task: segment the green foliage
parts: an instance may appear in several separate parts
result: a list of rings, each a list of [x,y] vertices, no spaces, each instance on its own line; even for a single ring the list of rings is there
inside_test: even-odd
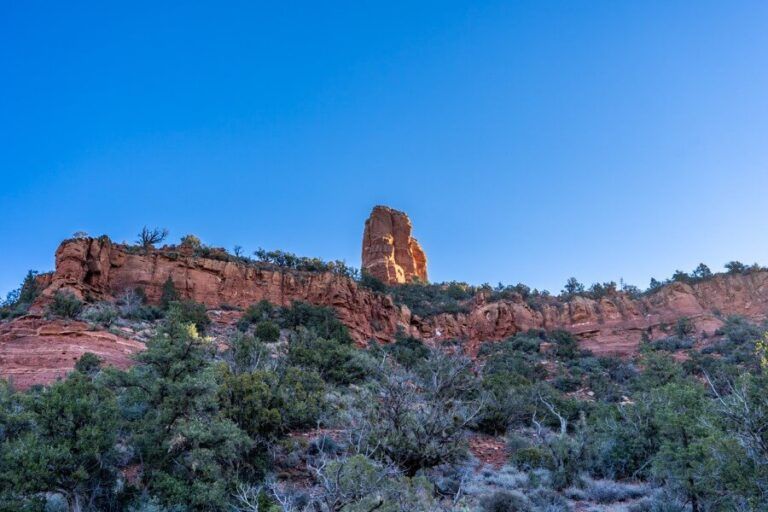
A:
[[[31,505],[40,493],[59,493],[63,495],[70,510],[79,510],[90,502],[100,508],[110,502],[116,478],[115,444],[117,439],[117,407],[115,397],[110,391],[94,382],[80,372],[75,372],[66,380],[20,398],[9,398],[16,403],[15,417],[2,417],[4,433],[0,451],[0,501]]]
[[[579,353],[578,343],[573,335],[566,331],[560,330],[551,332],[547,336],[548,339],[555,343],[555,353],[558,358],[567,359],[574,359]]]
[[[723,265],[729,274],[743,274],[747,272],[748,266],[738,261],[731,261]]]
[[[429,348],[424,345],[419,339],[404,335],[401,331],[395,336],[395,342],[391,344],[385,345],[384,350],[388,353],[400,364],[406,368],[414,368],[419,364],[428,358],[430,353]]]
[[[602,477],[616,479],[625,479],[649,476],[649,463],[659,448],[659,437],[658,428],[654,420],[653,405],[648,395],[640,395],[634,403],[600,407],[591,421],[590,446],[592,469],[594,473]]]
[[[194,324],[197,329],[201,334],[205,332],[211,321],[207,314],[206,308],[203,304],[192,301],[185,300],[183,301],[176,301],[169,304],[167,316],[171,322],[176,322],[180,324]]]
[[[71,291],[64,291],[60,290],[55,293],[51,302],[48,307],[48,313],[52,315],[71,319],[76,317],[81,311],[84,303],[76,297]]]
[[[316,335],[313,331],[302,330],[289,336],[287,360],[290,365],[306,369],[317,371],[324,380],[337,384],[344,385],[361,381],[366,377],[367,369],[356,356],[357,350],[350,344],[341,342],[334,338],[323,338]]]
[[[404,477],[386,466],[361,454],[324,461],[316,471],[316,476],[322,492],[309,503],[305,510],[333,510],[349,512],[368,512],[375,511],[388,512],[437,510],[437,502],[433,499],[432,484],[425,478],[412,478]]]
[[[641,391],[646,391],[661,387],[670,383],[679,381],[683,376],[682,368],[669,355],[658,352],[645,352],[641,358],[640,363],[643,370],[638,378],[635,382],[635,388]]]
[[[465,429],[472,424],[482,405],[477,400],[478,383],[471,370],[470,362],[466,358],[434,352],[420,369],[418,375],[411,375],[394,368],[386,368],[375,388],[376,398],[364,398],[362,405],[367,425],[364,434],[377,456],[398,466],[407,477],[412,477],[420,470],[440,465],[460,462],[467,456],[467,446],[464,434]]]
[[[281,269],[287,269],[300,271],[317,272],[329,272],[352,279],[357,279],[359,272],[355,268],[348,266],[345,262],[338,260],[328,262],[318,258],[313,258],[298,256],[292,253],[279,250],[269,251],[259,248],[254,254],[259,262],[275,266]]]
[[[196,250],[200,249],[203,245],[199,237],[192,234],[188,234],[181,238],[181,244],[182,246]]]
[[[539,363],[538,347],[545,333],[538,331],[530,331],[526,333],[520,333],[502,342],[484,344],[479,351],[484,360],[483,377],[481,386],[484,393],[485,405],[478,419],[478,427],[481,431],[493,434],[503,434],[509,427],[526,425],[535,411],[535,404],[533,384],[544,379],[547,375],[546,370]]]
[[[92,376],[100,371],[102,362],[98,356],[90,352],[85,352],[77,361],[74,366],[75,371],[82,373],[82,374]]]
[[[610,281],[612,282],[599,283],[595,283],[582,295],[584,295],[595,300],[598,300],[604,297],[617,295],[618,291],[616,282]]]
[[[510,461],[518,468],[526,470],[531,470],[541,468],[552,469],[555,464],[554,459],[548,451],[540,447],[529,445],[513,451],[510,457]]]
[[[465,302],[472,298],[477,291],[465,283],[454,282],[437,284],[431,284],[414,282],[393,287],[389,290],[391,295],[396,303],[406,305],[415,316],[428,317],[443,313],[465,313],[469,311]]]
[[[315,425],[324,405],[323,397],[325,388],[323,381],[316,372],[306,371],[291,367],[282,368],[277,371],[260,370],[250,373],[235,374],[225,367],[221,367],[219,371],[220,388],[219,397],[223,413],[234,422],[253,439],[272,438],[293,429],[310,427]]]
[[[107,326],[111,325],[113,321],[117,319],[119,313],[117,308],[112,303],[106,302],[99,302],[85,307],[80,316],[81,319],[94,324],[101,324]]]
[[[693,347],[693,341],[689,338],[677,336],[669,336],[669,337],[654,341],[649,343],[649,348],[653,350],[658,350],[672,352],[683,349],[689,349]]]
[[[294,301],[290,307],[279,308],[280,322],[283,327],[288,328],[295,328],[302,327],[315,333],[319,336],[324,338],[337,340],[341,344],[352,344],[352,340],[345,325],[339,321],[333,309],[325,307],[317,306],[304,302],[298,301]]]
[[[568,297],[579,294],[584,293],[585,290],[584,285],[579,282],[575,277],[570,277],[567,281],[562,292],[562,295]]]
[[[226,507],[241,457],[252,447],[252,441],[233,421],[225,417],[218,408],[219,396],[212,358],[216,346],[198,335],[192,324],[182,323],[176,314],[169,314],[169,318],[160,333],[147,343],[147,349],[136,356],[138,364],[127,373],[115,375],[115,385],[124,391],[124,415],[131,435],[130,439],[143,463],[142,484],[165,505],[184,503],[191,510],[219,510]]]
[[[176,302],[180,300],[180,296],[178,292],[170,275],[169,275],[163,285],[160,303],[162,309],[166,310],[170,307],[171,303]]]
[[[260,301],[247,307],[242,316],[238,322],[237,326],[239,330],[245,332],[252,324],[271,319],[275,314],[275,309],[273,305],[265,299]]]
[[[262,341],[268,343],[273,343],[279,340],[280,334],[280,327],[275,323],[268,320],[263,320],[257,324],[254,333],[257,338]]]
[[[26,275],[20,287],[8,293],[5,300],[0,301],[0,319],[17,317],[25,314],[40,292],[37,282],[38,272],[30,270]]]
[[[683,338],[690,336],[694,333],[695,329],[695,325],[691,319],[687,317],[682,317],[677,320],[675,327],[675,332],[678,337]]]
[[[359,283],[360,287],[364,287],[376,292],[384,293],[388,291],[386,284],[377,278],[366,272],[362,270],[361,275]]]
[[[531,506],[528,500],[522,496],[505,491],[498,491],[481,499],[480,504],[482,512],[527,512],[531,510]]]
[[[641,356],[633,360],[592,356],[567,332],[526,331],[499,342],[483,343],[473,360],[462,357],[460,341],[435,350],[400,332],[394,343],[359,351],[332,309],[297,302],[284,308],[263,301],[244,310],[239,331],[225,340],[201,337],[209,322],[203,305],[177,300],[169,301],[166,319],[128,372],[103,367],[97,355],[85,353],[67,380],[21,393],[0,381],[0,511],[57,509],[171,511],[249,510],[277,510],[280,503],[306,510],[368,511],[437,510],[439,506],[467,510],[568,510],[564,496],[594,503],[620,502],[629,510],[766,510],[768,482],[768,382],[760,362],[766,351],[761,341],[764,329],[736,316],[727,319],[705,354],[692,348],[693,324],[686,318],[670,327],[668,339],[642,343]],[[509,464],[506,470],[468,468],[468,440],[484,439],[472,430],[508,438]],[[136,290],[127,292],[116,306],[98,303],[89,305],[78,317],[97,323],[122,321],[148,305]],[[467,287],[442,285],[440,294],[460,303],[478,291],[486,296],[531,293],[516,287]],[[288,496],[297,467],[309,473],[307,493]],[[660,349],[675,349],[691,347],[685,362],[675,361]],[[605,478],[647,482],[657,489],[640,499],[647,486],[613,482]],[[317,428],[321,441],[307,442],[308,432]],[[698,269],[686,279],[707,277],[706,269]],[[495,487],[478,488],[479,479]],[[284,333],[289,343],[274,343]]]
[[[653,392],[652,399],[655,405],[654,414],[654,421],[658,430],[660,446],[652,461],[652,472],[656,477],[664,480],[667,484],[683,493],[691,504],[693,510],[700,510],[700,503],[707,490],[699,476],[707,471],[706,467],[709,437],[704,421],[708,414],[708,404],[701,386],[691,383],[670,383]]]

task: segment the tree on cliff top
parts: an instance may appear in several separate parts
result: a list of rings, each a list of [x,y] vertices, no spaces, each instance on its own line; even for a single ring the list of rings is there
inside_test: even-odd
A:
[[[138,243],[140,245],[147,251],[155,244],[162,242],[167,237],[169,233],[167,229],[153,228],[151,229],[145,226],[139,234]]]

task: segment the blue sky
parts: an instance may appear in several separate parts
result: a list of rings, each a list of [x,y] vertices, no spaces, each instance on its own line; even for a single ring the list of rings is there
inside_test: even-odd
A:
[[[363,222],[373,204],[386,204],[409,212],[428,257],[431,280],[517,283],[558,291],[571,274],[586,283],[622,279],[641,286],[704,261],[714,269],[731,259],[768,264],[768,30],[768,2],[272,2],[136,2],[107,6],[105,2],[4,2],[0,7],[0,265],[0,294],[17,286],[27,269],[51,270],[58,241],[79,230],[131,241],[143,225],[168,227],[174,239],[191,232],[213,246],[278,249],[358,264]]]

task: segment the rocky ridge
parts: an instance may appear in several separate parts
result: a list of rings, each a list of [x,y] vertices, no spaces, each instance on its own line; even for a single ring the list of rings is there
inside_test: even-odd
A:
[[[363,287],[350,278],[327,272],[302,272],[185,255],[170,249],[136,252],[103,237],[98,239],[78,239],[64,242],[56,252],[56,267],[33,310],[40,311],[57,290],[68,290],[87,300],[114,300],[131,288],[142,287],[151,303],[159,301],[165,281],[170,278],[182,296],[205,304],[211,310],[226,305],[243,308],[263,299],[283,306],[297,300],[334,308],[341,321],[349,328],[353,338],[361,344],[371,340],[391,342],[398,330],[431,342],[456,338],[474,346],[483,341],[500,340],[526,329],[565,329],[577,335],[585,347],[599,353],[627,354],[634,351],[644,332],[651,340],[662,336],[681,316],[693,320],[697,333],[714,333],[727,315],[741,315],[754,320],[763,320],[768,312],[768,272],[760,271],[744,274],[719,274],[697,284],[673,283],[636,300],[621,292],[597,300],[579,296],[564,302],[533,307],[517,296],[509,300],[490,301],[481,293],[469,301],[467,313],[445,313],[423,318],[413,315],[407,307],[395,304],[390,296]]]
[[[530,303],[517,294],[503,300],[494,300],[481,292],[465,303],[462,312],[423,317],[413,314],[407,306],[396,304],[390,295],[372,290],[339,273],[299,271],[232,257],[222,250],[209,250],[201,257],[194,249],[183,245],[144,249],[112,242],[108,237],[67,239],[57,248],[55,271],[37,277],[41,293],[27,316],[0,325],[0,377],[11,377],[19,387],[48,382],[64,374],[85,351],[94,352],[110,364],[123,367],[131,363],[129,355],[143,348],[141,341],[128,333],[108,332],[81,322],[45,319],[45,308],[57,291],[68,291],[85,301],[115,301],[128,291],[142,287],[150,303],[159,303],[164,283],[170,278],[181,297],[205,304],[216,325],[223,329],[234,324],[242,313],[237,311],[263,299],[281,306],[297,300],[333,308],[356,342],[362,346],[372,342],[391,343],[399,331],[434,345],[444,340],[459,339],[471,354],[485,341],[498,341],[527,329],[568,330],[579,339],[581,346],[599,355],[634,355],[642,339],[658,339],[668,336],[678,318],[689,317],[698,335],[712,335],[729,315],[740,315],[759,322],[768,318],[768,271],[720,274],[694,284],[675,282],[637,299],[618,291],[596,300],[582,296],[540,304]],[[426,256],[411,235],[411,224],[406,215],[385,207],[375,207],[366,224],[363,247],[364,270],[390,283],[426,279]]]

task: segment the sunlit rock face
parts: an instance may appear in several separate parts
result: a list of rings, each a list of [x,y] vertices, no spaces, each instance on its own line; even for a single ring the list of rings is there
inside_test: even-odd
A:
[[[362,270],[388,285],[408,283],[415,281],[427,282],[427,263],[426,256],[419,243],[412,235],[412,225],[408,216],[404,213],[385,206],[375,206],[365,224],[362,249]]]

